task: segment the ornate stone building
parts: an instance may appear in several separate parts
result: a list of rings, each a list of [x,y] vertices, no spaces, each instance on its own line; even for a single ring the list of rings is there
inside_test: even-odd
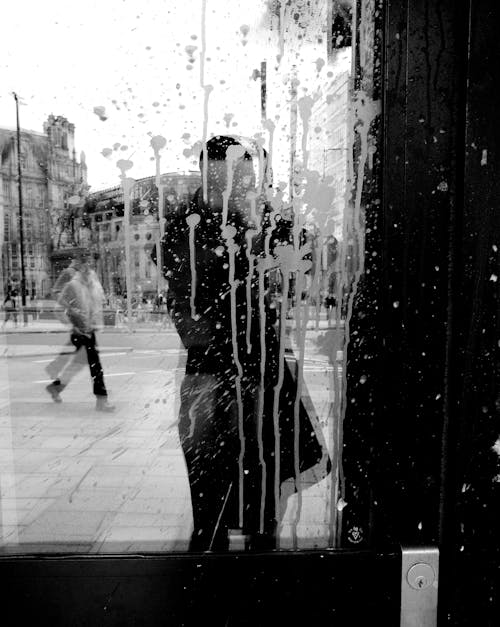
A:
[[[84,152],[77,161],[74,141],[75,127],[64,117],[50,115],[44,124],[43,133],[21,130],[20,137],[20,155],[23,204],[24,259],[27,299],[43,298],[49,295],[52,282],[76,251],[89,245],[90,233],[82,221],[82,210],[84,199],[88,192],[87,173]],[[18,285],[21,277],[17,148],[16,131],[12,129],[0,129],[0,238],[1,252],[0,275],[0,289],[3,295],[10,285]]]
[[[97,272],[106,294],[112,301],[115,296],[121,297],[126,294],[126,266],[124,228],[124,198],[122,186],[117,186],[89,194],[85,204],[84,223],[89,227],[92,234],[91,246],[97,265]],[[155,265],[151,260],[152,249],[160,240],[160,223],[158,216],[158,201],[159,196],[155,176],[137,179],[131,191],[130,222],[130,257],[129,264],[134,298],[151,297],[161,291],[164,281],[158,276]],[[175,212],[183,203],[188,203],[201,183],[199,172],[174,173],[162,174],[160,184],[163,209],[159,218],[164,220],[170,212]]]

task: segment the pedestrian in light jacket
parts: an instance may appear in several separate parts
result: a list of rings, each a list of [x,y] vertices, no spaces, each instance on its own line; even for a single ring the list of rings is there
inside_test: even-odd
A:
[[[56,379],[46,388],[55,402],[61,402],[61,394],[76,374],[88,363],[93,384],[93,392],[96,398],[96,410],[108,412],[114,410],[113,406],[108,403],[108,396],[96,341],[96,331],[103,327],[103,310],[104,292],[95,272],[89,267],[89,259],[82,261],[79,269],[71,280],[66,283],[58,299],[67,319],[71,325],[71,342],[76,349],[70,361]]]

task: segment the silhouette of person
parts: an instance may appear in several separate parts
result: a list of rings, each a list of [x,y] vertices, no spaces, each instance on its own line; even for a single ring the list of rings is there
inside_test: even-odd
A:
[[[57,302],[65,286],[75,275],[80,268],[81,264],[81,256],[77,255],[71,262],[69,266],[62,271],[52,289],[52,296]],[[64,348],[54,360],[45,367],[45,370],[51,378],[56,379],[63,369],[72,358],[72,354],[66,349],[73,347],[73,343],[70,337]]]
[[[239,529],[249,539],[249,548],[275,548],[278,519],[276,486],[294,475],[293,412],[295,389],[288,369],[283,365],[285,377],[279,400],[279,436],[273,411],[275,389],[279,371],[279,345],[275,328],[276,315],[256,270],[258,261],[282,241],[290,242],[292,229],[276,228],[272,234],[265,206],[260,217],[249,201],[256,188],[252,157],[234,137],[217,136],[208,141],[200,156],[201,177],[206,176],[206,188],[198,189],[186,211],[168,216],[163,241],[163,271],[168,283],[167,303],[170,314],[187,353],[185,373],[180,392],[179,434],[189,477],[194,527],[190,545],[191,550],[225,550],[228,546],[228,530]],[[310,468],[324,458],[324,451],[315,434],[305,410],[301,404],[300,419],[300,470]],[[275,456],[278,437],[280,445],[278,463]]]
[[[46,389],[55,402],[62,402],[60,394],[79,371],[88,363],[93,384],[93,392],[96,397],[96,410],[106,412],[114,411],[115,407],[108,403],[108,395],[105,385],[103,372],[97,347],[95,333],[102,325],[104,292],[95,272],[89,267],[90,257],[81,258],[79,268],[73,277],[64,286],[58,300],[72,326],[71,335],[71,341],[76,350],[70,360],[59,375]]]
[[[7,322],[12,318],[16,328],[18,325],[18,316],[16,299],[12,292],[9,291],[6,296],[3,304],[5,312],[4,320],[2,326],[2,331],[5,327]]]

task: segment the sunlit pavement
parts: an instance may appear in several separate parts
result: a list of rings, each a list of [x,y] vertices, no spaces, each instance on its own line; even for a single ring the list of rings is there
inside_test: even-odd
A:
[[[74,551],[90,553],[180,550],[186,549],[192,523],[188,481],[177,432],[177,393],[183,372],[183,351],[173,330],[143,330],[133,333],[106,330],[98,336],[106,381],[116,412],[109,414],[96,413],[88,372],[83,370],[62,395],[63,403],[54,404],[44,388],[50,380],[44,369],[68,339],[63,327],[57,332],[48,333],[44,328],[30,334],[10,333],[1,335],[3,357],[0,361],[0,405],[1,536],[0,553]],[[324,546],[327,538],[330,507],[327,480],[303,492],[301,518],[296,518],[297,498],[294,494],[282,505],[286,508],[281,534],[281,548],[294,547],[293,535],[300,546]],[[305,395],[312,411],[316,411],[328,441],[332,435],[332,425],[327,421],[333,400],[331,367],[320,342],[309,337],[304,362]]]

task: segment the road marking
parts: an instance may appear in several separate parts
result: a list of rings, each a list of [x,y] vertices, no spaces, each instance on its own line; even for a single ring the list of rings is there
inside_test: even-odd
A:
[[[159,353],[174,354],[186,352],[184,348],[174,348],[164,349],[158,348],[160,349],[139,349],[134,351],[135,355],[141,354],[142,355],[156,354]]]
[[[106,373],[104,374],[105,378],[116,376],[121,376],[134,375],[138,373],[134,372],[124,372],[122,373]]]
[[[135,372],[125,372],[121,373],[105,373],[105,378],[116,376],[122,376],[133,375],[138,374]],[[54,379],[50,379],[46,380],[35,380],[34,383],[50,383],[54,381]]]
[[[101,349],[100,354],[101,357],[116,356],[120,356],[127,355],[130,353],[128,352],[117,352],[113,353],[107,352],[103,352]],[[53,361],[55,359],[56,355],[50,359],[36,360],[31,361],[33,362],[31,363],[49,363]],[[71,352],[67,355],[72,355],[73,353]]]
[[[105,372],[105,377],[125,376],[147,374],[162,373],[180,371],[184,372],[184,368],[171,368],[167,369],[156,369],[137,372],[106,373]],[[304,371],[307,372],[312,372],[333,373],[333,369],[327,366],[323,367],[307,367],[305,364]],[[50,383],[55,379],[49,379],[47,380],[35,380],[34,383]],[[342,368],[338,367],[338,371],[341,372]]]
[[[310,373],[315,372],[319,372],[327,374],[333,374],[333,369],[329,368],[304,368],[304,372]],[[338,367],[338,372],[341,373],[343,369],[339,368]]]

